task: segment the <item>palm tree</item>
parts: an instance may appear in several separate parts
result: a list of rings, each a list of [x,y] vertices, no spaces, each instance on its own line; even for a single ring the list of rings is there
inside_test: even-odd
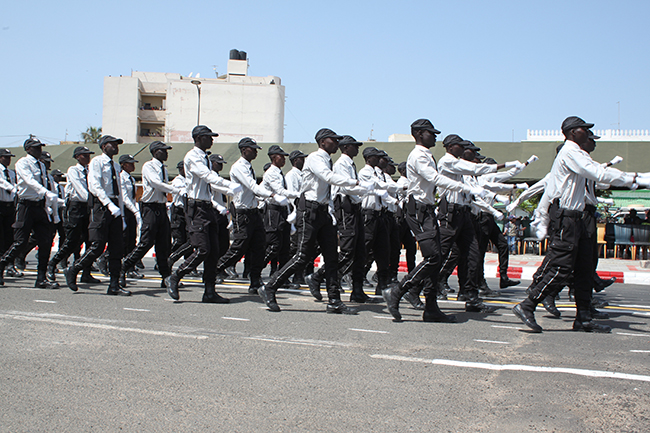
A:
[[[85,144],[90,144],[97,143],[102,134],[102,127],[95,127],[89,126],[86,131],[81,133],[81,137]]]

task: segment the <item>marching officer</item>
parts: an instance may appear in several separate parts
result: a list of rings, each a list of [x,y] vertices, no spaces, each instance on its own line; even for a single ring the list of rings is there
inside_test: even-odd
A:
[[[127,256],[122,264],[120,276],[120,284],[126,287],[126,273],[135,266],[154,245],[158,270],[165,286],[169,286],[169,279],[171,272],[167,262],[171,247],[170,221],[167,215],[167,193],[177,194],[181,192],[168,183],[168,174],[164,163],[168,158],[168,151],[172,147],[160,141],[155,141],[150,144],[149,149],[153,158],[142,166],[142,176],[143,192],[140,203],[142,211],[141,215],[142,221],[140,239],[134,250]]]
[[[120,167],[112,158],[119,153],[119,145],[123,143],[122,139],[107,135],[99,138],[99,144],[102,154],[93,158],[90,162],[88,169],[89,206],[91,210],[91,214],[88,229],[88,239],[90,243],[83,256],[66,269],[64,273],[68,287],[73,291],[78,291],[77,276],[80,271],[90,266],[102,253],[108,243],[108,264],[110,279],[107,295],[131,296],[131,292],[120,287],[119,280],[123,250],[123,199],[119,176]]]
[[[184,161],[185,173],[187,180],[187,199],[186,218],[190,244],[195,249],[192,253],[168,279],[167,288],[169,296],[175,300],[179,300],[178,286],[181,279],[204,261],[204,270],[203,274],[204,292],[201,302],[208,303],[229,303],[228,299],[221,297],[215,290],[217,272],[216,267],[219,255],[219,225],[211,203],[212,194],[210,187],[214,186],[224,188],[229,188],[229,196],[240,190],[234,183],[224,179],[212,170],[206,151],[212,147],[214,137],[219,135],[204,125],[197,125],[192,131],[194,146],[185,156]]]
[[[49,181],[45,165],[40,161],[43,143],[36,139],[30,138],[23,143],[27,155],[16,162],[17,190],[18,204],[16,210],[16,220],[14,224],[14,242],[0,259],[0,285],[4,285],[3,274],[6,267],[12,263],[14,259],[25,251],[32,230],[39,248],[38,261],[38,270],[35,288],[54,289],[60,286],[56,283],[51,283],[46,278],[47,265],[51,249],[51,225],[47,214],[46,207],[58,199],[57,195],[49,190]]]
[[[120,180],[122,191],[122,197],[124,204],[124,213],[123,218],[126,225],[124,232],[124,257],[128,256],[136,247],[137,233],[137,228],[142,226],[142,217],[136,201],[136,191],[135,180],[131,174],[135,169],[135,163],[138,162],[131,154],[121,155],[119,159],[119,163],[122,170],[120,174]],[[130,278],[141,279],[145,276],[138,272],[134,265],[132,268],[127,270],[126,276]]]
[[[7,149],[0,149],[0,188],[0,255],[4,254],[12,244],[14,239],[14,231],[13,226],[16,216],[16,206],[15,202],[17,189],[16,184],[16,175],[15,171],[10,169],[11,158],[15,156]],[[18,277],[22,276],[22,272],[16,270],[12,262],[6,270],[7,276]]]

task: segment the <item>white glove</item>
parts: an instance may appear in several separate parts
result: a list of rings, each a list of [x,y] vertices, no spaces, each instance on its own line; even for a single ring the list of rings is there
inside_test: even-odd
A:
[[[281,195],[275,194],[274,193],[273,199],[276,203],[282,206],[285,206],[289,204],[289,202],[287,198]]]
[[[495,194],[495,200],[502,204],[506,205],[510,203],[510,200],[508,196],[502,195],[497,194],[496,196]]]
[[[371,181],[360,181],[359,184],[360,187],[369,191],[369,192],[374,190],[375,186],[375,182]]]
[[[227,215],[228,213],[228,209],[226,207],[222,206],[221,205],[218,209],[221,215]]]
[[[530,164],[538,160],[539,158],[535,155],[533,155],[526,161],[526,165]]]
[[[228,225],[227,228],[229,230],[231,230],[232,229],[234,225],[232,220],[231,220]]]
[[[517,189],[528,189],[529,187],[530,186],[526,183],[517,183],[516,186]]]
[[[617,164],[623,161],[623,158],[620,156],[615,156],[609,163],[610,166]]]
[[[233,196],[238,193],[241,192],[242,188],[241,185],[233,182],[231,182],[231,184],[227,194],[231,196]]]
[[[505,168],[511,168],[519,166],[522,163],[518,161],[510,161],[505,163]]]
[[[597,200],[600,203],[607,204],[605,205],[610,205],[610,206],[614,204],[614,200],[609,198],[602,198],[598,197]]]
[[[293,225],[293,224],[296,220],[297,216],[297,214],[295,210],[289,214],[287,218],[287,222]]]
[[[108,209],[114,217],[118,217],[122,215],[120,208],[113,203],[111,202],[109,202],[108,207]]]
[[[375,195],[380,198],[386,200],[389,196],[389,194],[387,190],[375,190]]]
[[[515,210],[519,203],[519,201],[518,199],[508,205],[506,207],[507,212],[510,214]]]
[[[492,214],[496,220],[500,221],[503,220],[504,216],[502,213],[496,210],[495,209],[492,213]]]
[[[515,166],[515,167],[518,172],[521,172],[526,166],[526,164],[518,162]]]
[[[45,194],[45,199],[51,203],[58,199],[58,195],[49,191]]]
[[[9,194],[15,194],[17,191],[17,187],[15,185],[11,185],[11,187],[7,190]]]
[[[548,216],[544,217],[539,217],[534,220],[531,224],[531,228],[535,234],[537,239],[543,239],[546,237],[548,228]]]
[[[135,215],[137,227],[141,227],[142,223],[142,218],[140,212],[136,212]]]
[[[296,232],[297,231],[295,225],[293,224],[291,224],[290,235],[294,235]]]
[[[636,181],[636,185],[639,187],[647,189],[650,188],[650,178],[645,178],[637,177]]]
[[[175,187],[172,187],[172,194],[174,195],[178,195],[182,194],[183,190],[180,189]]]
[[[485,198],[490,195],[490,192],[481,187],[470,187],[470,194],[477,196],[481,198]]]
[[[635,183],[630,186],[630,190],[634,191],[635,190],[639,188],[639,185],[636,183]]]
[[[64,207],[65,205],[65,200],[62,199],[57,197],[57,198],[56,202],[59,207]]]
[[[332,223],[335,227],[337,223],[337,221],[335,217],[332,209],[330,209],[329,212],[330,216],[332,220]]]

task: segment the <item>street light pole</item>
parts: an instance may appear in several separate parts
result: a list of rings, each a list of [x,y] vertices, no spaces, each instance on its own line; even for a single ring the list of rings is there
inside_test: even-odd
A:
[[[197,89],[198,95],[198,100],[197,119],[197,125],[201,124],[200,123],[200,111],[201,95],[201,91],[200,84],[201,86],[201,81],[197,80],[192,80],[191,83],[195,85]]]

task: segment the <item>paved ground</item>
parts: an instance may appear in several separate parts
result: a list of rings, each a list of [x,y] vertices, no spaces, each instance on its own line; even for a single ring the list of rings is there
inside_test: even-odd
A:
[[[200,283],[187,281],[179,302],[172,302],[153,277],[132,285],[134,297],[106,297],[105,288],[80,285],[80,292],[33,290],[33,273],[23,280],[11,280],[1,289],[0,334],[2,374],[0,378],[0,431],[186,431],[371,432],[400,431],[471,432],[643,432],[650,426],[650,298],[647,287],[617,283],[605,291],[611,320],[603,321],[614,328],[612,335],[572,333],[573,308],[564,296],[559,303],[566,318],[552,319],[539,311],[537,315],[545,333],[529,334],[509,309],[523,294],[523,288],[513,287],[491,303],[500,307],[496,315],[464,314],[461,302],[441,302],[442,309],[459,315],[459,324],[424,324],[417,312],[402,304],[405,323],[393,323],[383,304],[361,306],[359,316],[325,315],[325,305],[314,301],[306,290],[279,294],[281,313],[267,312],[258,296],[248,296],[244,281],[228,283],[218,290],[233,301],[228,305],[202,305]],[[487,279],[496,288],[496,279]]]

